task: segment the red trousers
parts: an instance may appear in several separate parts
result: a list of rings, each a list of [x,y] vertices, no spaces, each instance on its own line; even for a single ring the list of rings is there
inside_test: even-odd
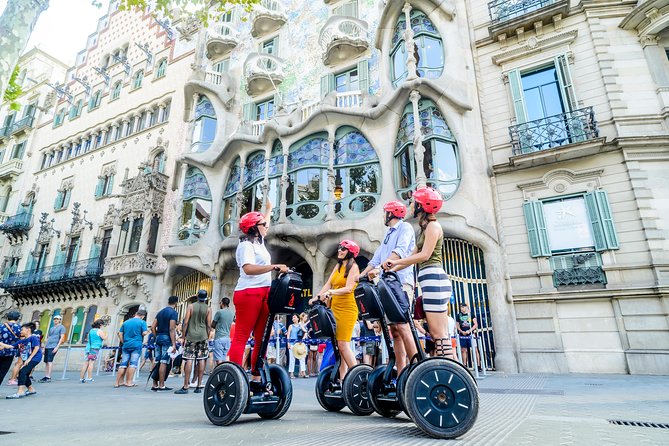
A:
[[[253,330],[255,343],[252,354],[251,361],[252,374],[257,375],[257,370],[256,365],[262,342],[264,331],[268,320],[269,314],[268,303],[267,303],[270,287],[263,287],[261,288],[253,288],[235,291],[233,297],[233,302],[235,306],[235,332],[231,344],[229,355],[229,360],[242,366],[243,356],[246,344],[251,333]]]

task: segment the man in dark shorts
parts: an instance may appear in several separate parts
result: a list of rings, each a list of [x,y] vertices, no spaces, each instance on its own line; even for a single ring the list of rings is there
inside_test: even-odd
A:
[[[51,382],[51,374],[53,361],[59,348],[65,340],[66,330],[62,323],[62,316],[59,314],[53,317],[53,325],[48,332],[44,350],[45,376],[38,382],[42,383]]]
[[[185,317],[183,338],[185,339],[183,356],[184,364],[182,367],[184,374],[184,383],[181,389],[174,392],[177,394],[188,394],[192,361],[196,360],[197,386],[194,393],[201,393],[203,385],[201,386],[206,361],[209,355],[208,344],[208,335],[211,329],[211,310],[207,304],[208,295],[206,290],[199,290],[197,296],[197,302],[189,305]]]
[[[156,316],[151,326],[151,330],[155,337],[155,361],[159,364],[158,375],[158,380],[154,375],[152,391],[162,391],[173,390],[165,385],[165,380],[167,375],[170,358],[168,351],[171,346],[173,351],[177,351],[176,342],[176,327],[178,319],[178,314],[175,308],[178,302],[178,296],[170,296],[168,300],[168,306],[162,309]]]
[[[461,303],[459,312],[457,316],[457,329],[459,336],[463,366],[464,365],[471,368],[469,352],[472,346],[472,336],[475,336],[476,330],[478,327],[476,318],[471,316],[469,306],[465,303]],[[479,371],[481,371],[480,358],[478,350],[475,349]]]

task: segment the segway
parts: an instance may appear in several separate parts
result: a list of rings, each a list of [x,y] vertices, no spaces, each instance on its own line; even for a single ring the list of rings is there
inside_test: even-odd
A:
[[[391,322],[401,323],[405,322],[409,323],[412,334],[418,353],[405,368],[397,379],[395,399],[419,428],[433,438],[448,439],[459,437],[471,429],[478,415],[479,401],[478,389],[474,378],[469,371],[459,363],[450,359],[439,357],[428,358],[420,344],[417,332],[411,317],[411,311],[402,307],[399,303],[404,296],[399,277],[393,272],[383,272],[377,286],[380,303],[386,315]],[[373,402],[379,399],[374,397],[378,391],[382,396],[385,382],[373,374],[368,385]],[[388,408],[392,402],[381,399]]]
[[[217,366],[207,380],[203,398],[205,412],[209,420],[215,425],[226,426],[235,422],[243,414],[257,413],[262,419],[279,419],[286,413],[292,401],[292,384],[287,371],[277,365],[267,363],[265,358],[275,315],[295,313],[296,307],[302,294],[303,282],[300,274],[291,270],[287,273],[279,275],[272,283],[268,301],[270,313],[264,332],[261,346],[256,365],[261,377],[260,381],[250,381],[242,367],[235,363],[227,361]]]
[[[322,302],[317,301],[314,307],[309,314],[310,319],[314,333],[317,337],[329,338],[333,348],[336,363],[327,367],[320,372],[316,382],[315,391],[318,402],[327,411],[337,412],[347,406],[352,413],[359,415],[369,415],[374,411],[369,400],[366,384],[368,375],[372,370],[371,366],[364,364],[359,364],[349,369],[343,381],[339,375],[339,369],[342,360],[336,338],[336,323],[332,311],[326,308]]]

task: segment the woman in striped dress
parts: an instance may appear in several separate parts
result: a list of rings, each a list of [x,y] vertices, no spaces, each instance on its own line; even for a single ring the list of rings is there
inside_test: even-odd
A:
[[[419,269],[418,282],[422,290],[423,306],[426,316],[429,332],[435,344],[435,356],[454,357],[448,329],[448,306],[452,292],[452,285],[443,267],[443,231],[435,215],[442,207],[443,199],[439,192],[429,187],[424,187],[416,190],[413,196],[413,210],[414,218],[418,218],[420,229],[414,253],[409,257],[387,261],[385,268],[397,271],[417,264]]]

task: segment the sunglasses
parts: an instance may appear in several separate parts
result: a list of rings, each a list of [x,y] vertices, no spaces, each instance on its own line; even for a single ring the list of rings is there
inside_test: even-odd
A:
[[[255,226],[260,226],[267,227],[268,223],[267,225],[267,222],[261,222],[263,223],[259,223]]]
[[[337,250],[340,251],[348,251],[347,248],[346,248],[342,246],[338,246]]]

